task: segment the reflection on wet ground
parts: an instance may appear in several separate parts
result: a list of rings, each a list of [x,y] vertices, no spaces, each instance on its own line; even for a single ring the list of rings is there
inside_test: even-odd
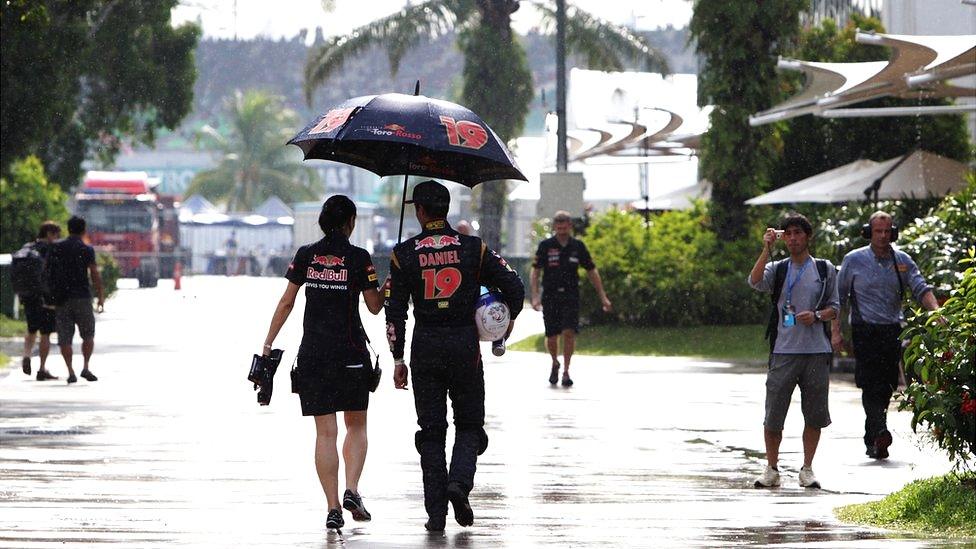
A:
[[[896,439],[892,459],[881,464],[864,458],[858,430],[862,420],[858,393],[843,381],[833,385],[830,411],[836,423],[826,430],[815,466],[825,491],[797,487],[802,421],[797,403],[788,421],[782,456],[783,487],[765,492],[750,487],[763,462],[761,427],[764,368],[661,358],[577,357],[573,364],[574,388],[549,388],[547,356],[515,352],[485,359],[489,447],[481,459],[472,499],[477,525],[464,530],[449,521],[445,534],[426,534],[411,394],[384,385],[370,402],[370,453],[360,489],[375,520],[367,524],[348,521],[341,534],[324,530],[325,505],[311,461],[314,431],[311,420],[303,417],[281,371],[271,407],[258,407],[245,377],[250,354],[258,348],[280,291],[280,280],[198,278],[185,280],[180,300],[168,289],[122,291],[98,325],[99,350],[92,367],[101,379],[95,383],[38,383],[12,370],[0,385],[0,547],[92,546],[297,547],[705,547],[756,546],[815,547],[940,546],[951,542],[921,539],[835,522],[833,507],[875,499],[912,479],[944,472],[949,465],[939,456],[914,446],[904,414],[891,413]],[[278,340],[292,354],[300,337],[300,315],[295,315]],[[541,321],[529,311],[518,323],[525,332],[541,331]],[[382,338],[382,318],[366,317],[369,333]],[[51,369],[58,376],[64,366],[54,357]]]

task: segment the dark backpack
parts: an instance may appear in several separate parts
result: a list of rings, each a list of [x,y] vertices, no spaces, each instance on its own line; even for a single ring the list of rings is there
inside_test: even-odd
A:
[[[771,309],[766,331],[765,338],[769,340],[770,353],[774,352],[773,351],[778,334],[779,313],[778,308],[778,301],[785,283],[789,261],[788,259],[779,262],[776,266],[773,291],[771,295]],[[816,259],[815,261],[820,278],[826,286],[827,274],[828,269],[826,260],[822,259]],[[827,322],[821,322],[825,334],[829,342],[830,338],[829,326]],[[824,292],[817,307],[818,310],[823,308],[826,292]]]
[[[11,285],[14,292],[20,296],[34,296],[43,295],[48,292],[48,284],[46,270],[46,258],[37,247],[35,242],[28,242],[19,250],[12,255],[11,268]]]

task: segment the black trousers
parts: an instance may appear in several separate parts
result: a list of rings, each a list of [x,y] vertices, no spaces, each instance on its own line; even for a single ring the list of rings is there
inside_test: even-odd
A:
[[[887,429],[886,418],[891,397],[899,382],[899,364],[902,354],[901,341],[899,337],[902,330],[899,324],[852,324],[852,337],[853,349],[856,361],[855,370],[855,383],[862,391],[862,403],[865,413],[865,428],[864,441],[867,446],[873,446],[876,435],[881,431]]]
[[[420,455],[423,476],[426,511],[430,517],[444,517],[447,512],[447,486],[451,481],[459,484],[466,493],[472,489],[478,456],[487,448],[488,438],[484,429],[485,407],[484,377],[477,332],[474,326],[455,328],[427,328],[417,326],[414,331],[411,349],[411,376],[419,429],[415,438],[416,447]],[[451,399],[455,432],[455,438],[449,471],[446,464],[447,396]]]

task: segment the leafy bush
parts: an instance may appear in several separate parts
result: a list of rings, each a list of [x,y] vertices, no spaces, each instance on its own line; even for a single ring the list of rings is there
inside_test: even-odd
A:
[[[970,172],[967,177],[967,185],[963,190],[947,197],[924,217],[915,220],[913,224],[907,227],[900,238],[903,250],[912,256],[927,279],[933,285],[938,296],[943,297],[961,280],[962,275],[957,266],[968,250],[976,245],[976,173]]]
[[[48,180],[41,162],[37,157],[31,156],[11,164],[10,172],[0,179],[0,253],[12,252],[20,248],[25,242],[35,240],[40,225],[45,221],[52,220],[61,224],[68,218],[68,211],[65,205],[67,197],[58,185]]]
[[[740,324],[761,322],[767,308],[762,297],[747,286],[745,278],[759,250],[759,233],[750,239],[732,243],[720,243],[710,228],[705,204],[699,201],[691,210],[666,212],[655,216],[647,226],[639,214],[613,211],[594,217],[583,239],[589,249],[602,277],[607,293],[614,305],[614,311],[609,315],[602,312],[597,294],[584,286],[581,292],[581,315],[589,321],[599,323],[615,319],[625,323],[643,326],[654,325]]]
[[[97,252],[96,260],[102,280],[105,295],[106,299],[114,294],[118,290],[117,282],[121,275],[121,269],[118,263],[111,254],[103,252]]]
[[[938,311],[918,313],[903,335],[911,340],[904,354],[905,370],[912,381],[902,394],[901,409],[909,409],[913,412],[912,427],[917,430],[918,425],[928,426],[937,445],[946,452],[957,468],[969,468],[976,449],[976,248],[970,248],[965,259],[960,262],[965,269],[947,301]]]

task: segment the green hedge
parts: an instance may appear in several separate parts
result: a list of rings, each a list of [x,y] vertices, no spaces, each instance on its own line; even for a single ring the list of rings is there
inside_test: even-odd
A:
[[[591,324],[616,321],[639,326],[681,326],[705,324],[754,324],[763,320],[766,313],[766,300],[747,286],[746,277],[759,251],[760,232],[753,229],[754,237],[733,243],[721,243],[710,228],[705,203],[697,203],[691,210],[673,211],[655,215],[646,226],[642,216],[634,213],[611,211],[593,218],[586,235],[582,237],[599,269],[608,295],[615,307],[609,315],[602,312],[598,298],[586,281],[581,282],[581,316]]]

